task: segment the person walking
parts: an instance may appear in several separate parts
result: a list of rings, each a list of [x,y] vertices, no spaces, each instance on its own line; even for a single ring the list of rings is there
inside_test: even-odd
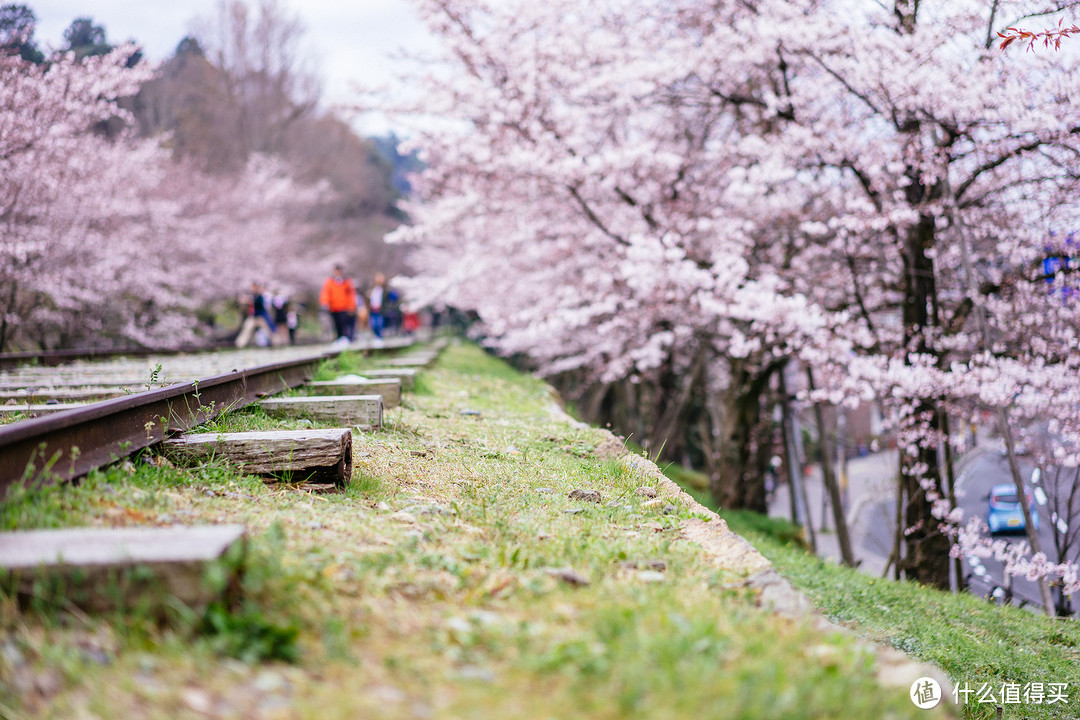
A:
[[[299,323],[299,312],[296,303],[289,301],[286,314],[286,325],[288,330],[289,344],[296,345],[296,334]]]
[[[283,291],[277,290],[272,295],[271,303],[273,310],[273,319],[276,329],[274,340],[274,345],[283,345],[289,342],[289,336],[291,329],[288,324],[289,319],[288,314],[289,298]]]
[[[268,311],[266,298],[262,286],[257,282],[252,282],[250,295],[245,300],[245,319],[235,342],[236,347],[241,348],[246,346],[260,329],[266,335],[266,344],[270,344],[276,329],[275,324]]]
[[[325,280],[320,295],[320,305],[329,312],[333,320],[337,343],[347,343],[353,341],[353,332],[354,322],[357,306],[357,294],[352,280],[344,276],[344,268],[339,264],[334,266],[332,275]]]
[[[383,308],[385,297],[385,276],[381,273],[377,273],[375,276],[374,284],[369,294],[368,300],[369,314],[369,325],[375,337],[375,341],[377,345],[381,345],[383,336],[383,329],[384,323],[383,312]]]
[[[420,317],[418,312],[410,305],[402,305],[402,329],[405,336],[410,337],[416,334],[420,326]]]

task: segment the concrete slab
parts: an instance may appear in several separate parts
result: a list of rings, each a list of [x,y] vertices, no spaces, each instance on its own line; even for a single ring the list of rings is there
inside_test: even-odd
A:
[[[372,378],[396,378],[400,380],[403,389],[409,389],[413,387],[419,370],[412,368],[384,368],[382,369],[368,370],[364,371],[365,377]]]
[[[347,395],[369,395],[376,394],[382,396],[384,410],[396,407],[400,404],[402,384],[400,378],[360,378],[356,379],[323,381],[315,381],[307,383],[301,389],[311,395],[318,396]]]
[[[23,531],[0,533],[0,585],[25,597],[42,593],[60,593],[62,598],[88,610],[105,610],[119,606],[161,609],[174,597],[192,607],[203,606],[221,595],[222,590],[208,587],[204,580],[207,566],[230,554],[237,562],[230,566],[239,574],[246,549],[245,530],[240,524],[189,527],[83,528]]]
[[[383,408],[382,397],[378,395],[345,395],[341,396],[274,398],[261,401],[260,405],[270,413],[294,417],[308,417],[314,420],[331,422],[337,425],[357,426],[365,430],[381,429]]]

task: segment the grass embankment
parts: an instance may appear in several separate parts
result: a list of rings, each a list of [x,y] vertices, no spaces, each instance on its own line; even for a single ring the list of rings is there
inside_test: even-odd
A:
[[[1070,620],[1051,620],[1025,609],[995,606],[972,595],[947,593],[913,583],[884,580],[823,560],[807,550],[798,527],[787,521],[743,511],[718,511],[733,530],[748,540],[831,619],[874,641],[885,643],[942,668],[959,687],[972,690],[963,709],[965,718],[996,718],[995,704],[1002,706],[1004,718],[1077,718],[1080,702],[1080,623]],[[701,480],[684,469],[673,465],[664,470],[706,506],[713,506]],[[1050,683],[1068,683],[1067,702],[1047,703]],[[1020,699],[1002,695],[1003,686],[1008,693],[1020,688]],[[1044,697],[1038,702],[1038,683],[1042,683]],[[1037,693],[1025,698],[1023,688]]]
[[[677,530],[693,512],[636,493],[645,477],[617,462],[596,460],[591,453],[604,437],[599,431],[572,426],[552,413],[549,388],[468,345],[450,347],[399,408],[388,412],[383,432],[355,435],[353,480],[345,492],[316,495],[286,484],[271,485],[220,466],[182,470],[145,461],[93,473],[80,487],[22,492],[3,505],[0,522],[4,528],[244,522],[253,534],[243,605],[202,619],[179,610],[165,627],[131,612],[92,617],[67,607],[19,610],[10,598],[1,604],[0,715],[66,717],[536,718],[892,718],[928,716],[908,702],[906,688],[884,690],[874,680],[874,658],[848,636],[759,611],[737,572],[718,568]],[[214,423],[214,431],[290,426],[251,408]],[[322,377],[363,370],[367,362],[347,357],[326,368]],[[601,503],[571,499],[568,492],[588,488],[600,492]]]
[[[986,697],[980,703],[977,691],[989,685],[1006,718],[1077,718],[1080,712],[1080,622],[1050,619],[1026,609],[995,606],[973,595],[948,593],[913,583],[883,580],[824,561],[807,552],[791,523],[750,513],[723,513],[731,528],[748,539],[830,618],[871,639],[884,642],[942,668],[959,687],[975,691],[967,699],[967,717],[995,718],[994,704]],[[1040,682],[1045,692],[1051,683],[1068,683],[1068,702],[1050,704],[1022,696],[1003,703],[1003,687],[1036,687]]]

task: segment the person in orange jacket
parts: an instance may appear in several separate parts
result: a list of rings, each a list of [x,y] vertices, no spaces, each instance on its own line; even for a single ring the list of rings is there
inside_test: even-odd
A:
[[[357,302],[357,294],[353,281],[345,277],[343,267],[336,264],[333,269],[333,274],[325,280],[320,295],[320,305],[329,312],[333,320],[336,334],[339,341],[343,338],[349,341],[353,340]]]

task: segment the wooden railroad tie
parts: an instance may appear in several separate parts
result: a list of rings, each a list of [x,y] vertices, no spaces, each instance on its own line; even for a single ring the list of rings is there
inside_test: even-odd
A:
[[[371,430],[380,429],[382,425],[383,403],[381,395],[344,395],[342,396],[274,398],[261,401],[260,406],[270,413],[292,417],[307,417],[313,420],[332,422],[339,425],[356,426],[363,430]]]
[[[67,410],[84,407],[88,404],[86,403],[62,403],[54,404],[38,403],[32,404],[18,403],[16,404],[0,404],[0,415],[7,415],[19,413],[27,415],[29,417],[37,417],[56,413]]]
[[[357,342],[357,344],[362,345],[363,349],[379,351],[393,350],[407,348],[415,344],[415,340],[411,338],[402,336],[381,339],[381,343],[375,343],[374,339],[370,338]]]
[[[7,403],[26,403],[31,404],[44,403],[48,401],[62,402],[91,402],[129,394],[134,391],[125,392],[125,389],[117,387],[91,387],[75,389],[67,388],[52,388],[34,387],[29,389],[0,391],[0,404]]]
[[[418,370],[414,368],[386,368],[382,369],[368,370],[363,371],[365,377],[376,379],[394,378],[399,379],[403,389],[411,389],[415,384],[415,380],[417,376]]]
[[[389,366],[397,368],[397,367],[406,368],[424,367],[431,364],[435,359],[437,355],[434,353],[419,353],[390,359],[385,361]]]
[[[122,607],[143,609],[159,615],[177,599],[197,610],[218,599],[230,600],[229,595],[236,591],[246,552],[245,529],[240,524],[187,527],[87,528],[23,531],[0,533],[0,588],[24,598],[71,603],[88,610],[101,611]],[[208,564],[222,562],[230,579],[223,586],[209,587],[205,581]]]
[[[162,448],[169,459],[179,465],[192,465],[212,460],[222,460],[246,473],[282,477],[286,479],[333,483],[338,486],[347,485],[352,471],[352,431],[348,428],[287,431],[256,431],[252,432],[187,434],[165,440]]]
[[[320,396],[345,395],[367,395],[376,394],[382,397],[384,410],[396,407],[400,404],[402,383],[399,378],[358,378],[352,378],[327,381],[315,381],[307,383],[301,389],[311,395]]]
[[[74,389],[92,387],[118,388],[118,394],[122,394],[125,389],[132,392],[136,392],[146,390],[147,378],[139,379],[131,377],[93,376],[89,375],[75,378],[60,376],[40,375],[42,376],[21,376],[8,380],[0,381],[0,391],[16,391],[47,387],[52,390],[63,389]]]

